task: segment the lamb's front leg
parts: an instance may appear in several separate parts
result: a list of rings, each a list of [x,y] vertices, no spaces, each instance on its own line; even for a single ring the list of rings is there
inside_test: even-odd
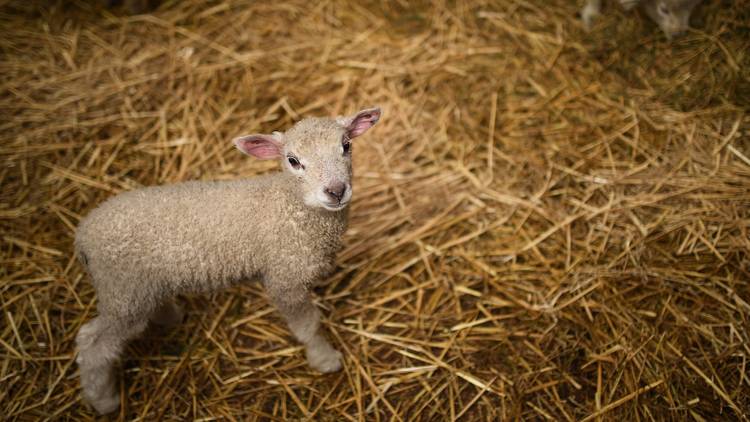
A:
[[[287,321],[289,327],[295,338],[305,346],[307,359],[310,366],[319,371],[325,373],[335,372],[341,369],[342,365],[341,361],[342,357],[341,353],[334,349],[326,339],[322,332],[320,325],[320,313],[312,302],[309,292],[303,285],[297,284],[292,287],[289,283],[277,282],[281,280],[267,280],[266,288],[272,301]]]
[[[636,7],[640,2],[640,0],[619,0],[620,3],[624,10],[628,11]]]
[[[586,4],[580,13],[582,22],[587,30],[591,29],[593,25],[593,21],[601,14],[602,0],[587,0]]]

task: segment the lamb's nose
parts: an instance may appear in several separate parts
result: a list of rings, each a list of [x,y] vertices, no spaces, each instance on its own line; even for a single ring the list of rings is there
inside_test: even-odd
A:
[[[341,182],[337,182],[332,184],[325,188],[325,193],[332,199],[338,202],[340,202],[343,197],[346,190],[346,185]]]

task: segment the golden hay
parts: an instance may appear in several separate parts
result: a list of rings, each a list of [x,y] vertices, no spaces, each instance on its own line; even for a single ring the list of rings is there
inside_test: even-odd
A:
[[[342,114],[365,106],[382,105],[383,122],[355,148],[355,199],[338,273],[318,292],[332,339],[347,357],[344,372],[323,376],[313,373],[255,282],[209,297],[187,297],[188,321],[173,333],[154,328],[130,346],[123,360],[121,419],[162,420],[447,420],[549,419],[556,420],[747,420],[750,415],[750,258],[750,119],[745,112],[750,104],[750,3],[710,0],[696,12],[697,30],[670,45],[645,18],[611,9],[588,35],[575,20],[576,5],[570,1],[282,2],[172,0],[147,15],[129,16],[83,1],[36,1],[3,2],[0,12],[0,112],[0,218],[1,242],[0,412],[6,420],[89,419],[95,416],[80,400],[73,341],[79,326],[95,314],[95,293],[72,255],[73,233],[79,218],[110,195],[136,187],[192,179],[235,179],[273,170],[276,165],[252,161],[233,150],[230,139],[237,134],[282,129],[301,116]]]

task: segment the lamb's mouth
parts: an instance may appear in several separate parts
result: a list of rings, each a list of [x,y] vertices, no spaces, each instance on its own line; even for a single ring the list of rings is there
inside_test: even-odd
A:
[[[323,208],[324,208],[329,211],[339,211],[345,208],[349,203],[349,201],[345,202],[343,202],[334,204],[328,203],[322,203]]]

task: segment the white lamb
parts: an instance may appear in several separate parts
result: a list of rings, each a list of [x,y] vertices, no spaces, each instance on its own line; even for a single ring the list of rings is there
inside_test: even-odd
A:
[[[379,120],[381,109],[372,107],[348,117],[303,119],[284,133],[242,136],[233,141],[239,150],[256,158],[280,160],[284,171],[251,179],[225,182],[197,181],[140,189],[124,193],[107,200],[80,222],[75,241],[77,255],[90,274],[98,299],[98,316],[82,326],[77,336],[78,358],[84,398],[100,413],[113,412],[119,405],[114,366],[126,343],[145,329],[149,321],[164,324],[176,324],[182,320],[182,312],[172,299],[178,294],[213,291],[256,277],[261,278],[272,301],[285,318],[292,333],[305,346],[308,363],[316,370],[326,373],[341,369],[341,354],[332,347],[319,330],[319,312],[310,299],[309,288],[334,270],[334,259],[347,226],[348,208],[352,195],[351,141],[365,132]]]

